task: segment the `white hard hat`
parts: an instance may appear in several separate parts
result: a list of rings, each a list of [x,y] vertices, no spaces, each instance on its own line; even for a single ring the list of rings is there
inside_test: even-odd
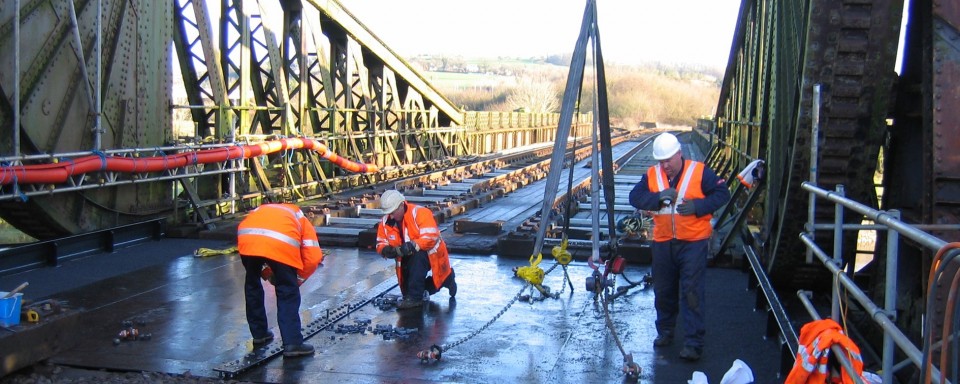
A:
[[[381,209],[385,214],[389,214],[393,212],[405,201],[405,197],[397,190],[387,190],[381,195],[380,200]]]
[[[682,148],[676,136],[670,133],[662,133],[654,140],[653,147],[653,157],[657,160],[664,160],[668,159],[678,152]]]

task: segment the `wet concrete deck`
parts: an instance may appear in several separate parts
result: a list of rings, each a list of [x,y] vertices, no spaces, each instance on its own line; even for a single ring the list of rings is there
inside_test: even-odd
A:
[[[450,299],[444,289],[422,311],[400,312],[365,305],[339,322],[351,326],[357,320],[370,320],[370,326],[383,325],[420,329],[410,340],[385,340],[372,332],[340,334],[331,327],[306,340],[318,349],[314,357],[286,358],[278,356],[236,376],[236,380],[262,382],[549,382],[566,383],[623,381],[623,358],[605,327],[602,309],[582,286],[592,269],[576,261],[568,268],[575,289],[566,288],[562,297],[532,303],[518,301],[506,311],[502,310],[525,284],[511,273],[514,266],[527,265],[527,260],[453,255],[460,288],[456,299]],[[119,270],[140,267],[111,277],[99,276],[107,272],[88,269],[91,260],[79,260],[42,275],[36,272],[12,276],[7,282],[30,280],[27,299],[49,297],[65,300],[81,312],[78,327],[80,342],[50,359],[54,363],[86,367],[138,371],[151,371],[217,377],[216,367],[251,350],[250,336],[245,323],[242,289],[242,267],[236,254],[199,258],[191,255],[196,247],[228,247],[227,243],[166,239],[90,258]],[[762,339],[766,316],[753,310],[754,295],[746,290],[746,273],[729,269],[708,269],[707,343],[702,361],[691,363],[678,359],[680,343],[664,349],[652,349],[654,312],[652,288],[635,288],[612,304],[611,316],[625,348],[642,368],[641,383],[685,383],[697,369],[707,374],[711,381],[717,383],[736,358],[745,361],[754,371],[758,383],[778,382],[779,342]],[[393,279],[392,264],[370,251],[328,248],[325,266],[303,286],[302,315],[305,323],[324,316],[326,310]],[[415,355],[434,344],[450,344],[475,332],[503,311],[501,316],[487,328],[445,353],[441,360],[422,363]],[[124,321],[135,322],[152,340],[112,343]],[[559,267],[544,280],[555,291],[562,289],[563,272]],[[55,278],[57,274],[72,275],[83,272],[96,283],[88,284]],[[639,281],[648,268],[634,264],[625,271],[631,281]],[[271,327],[277,325],[271,310]],[[544,270],[553,264],[544,260]],[[398,294],[397,287],[387,293]]]

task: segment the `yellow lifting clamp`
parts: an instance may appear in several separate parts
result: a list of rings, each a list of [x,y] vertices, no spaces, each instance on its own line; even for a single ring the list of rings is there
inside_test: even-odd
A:
[[[218,250],[207,248],[200,248],[195,251],[194,254],[195,257],[206,257],[219,255],[223,255],[235,253],[238,251],[237,247],[231,247],[226,249]]]
[[[571,289],[571,294],[573,291],[573,285],[568,273],[567,268],[568,265],[573,259],[572,255],[567,248],[568,242],[568,238],[565,233],[562,240],[558,246],[554,246],[551,251],[557,263],[563,267],[564,277]]]
[[[572,260],[572,255],[567,249],[568,240],[565,234],[564,237],[560,244],[552,248],[551,252],[554,257],[558,263],[564,266],[568,265]]]
[[[530,260],[529,258],[530,265],[518,268],[516,274],[531,284],[539,288],[544,279],[545,273],[539,266],[539,264],[542,260],[542,254],[538,253],[535,255],[531,255]]]

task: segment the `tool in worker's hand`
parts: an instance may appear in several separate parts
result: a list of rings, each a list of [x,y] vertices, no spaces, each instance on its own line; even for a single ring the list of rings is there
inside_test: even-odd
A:
[[[24,282],[13,290],[7,293],[3,298],[4,299],[12,297],[19,292],[28,286],[29,284],[28,282]]]
[[[272,268],[265,264],[261,272],[261,279],[269,282],[270,284],[275,285],[275,281],[274,274],[272,270]]]

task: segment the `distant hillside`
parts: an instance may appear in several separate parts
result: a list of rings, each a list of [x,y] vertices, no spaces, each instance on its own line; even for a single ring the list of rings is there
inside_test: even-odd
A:
[[[557,55],[543,58],[518,58],[468,59],[460,57],[420,56],[409,59],[444,95],[467,110],[508,111],[523,109],[533,111],[558,112],[569,69],[569,58]],[[677,125],[694,125],[698,117],[714,115],[722,75],[720,70],[693,66],[664,65],[654,63],[646,65],[629,66],[608,64],[606,68],[608,104],[612,125],[630,128],[637,127],[641,121],[654,121]],[[581,108],[584,112],[592,109],[594,88],[593,69],[587,68]]]

